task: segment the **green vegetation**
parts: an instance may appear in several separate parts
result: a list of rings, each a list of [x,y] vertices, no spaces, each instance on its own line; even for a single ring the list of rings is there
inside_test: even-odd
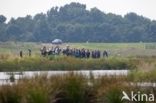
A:
[[[58,56],[52,56],[42,57],[40,54],[40,48],[44,46],[50,47],[53,45],[49,44],[24,42],[1,42],[0,45],[0,71],[13,71],[34,70],[83,70],[83,69],[87,70],[94,69],[92,70],[119,69],[126,69],[145,68],[146,71],[150,68],[155,68],[155,64],[156,50],[155,48],[147,48],[148,46],[155,45],[155,43],[68,43],[68,46],[69,44],[71,48],[84,48],[92,50],[96,50],[98,49],[102,51],[107,50],[109,54],[109,58],[93,59],[82,59],[78,58],[68,57],[62,55]],[[24,57],[22,58],[19,57],[19,51],[23,49]],[[30,58],[28,55],[28,49],[32,49],[32,55]],[[61,49],[62,48],[66,47],[67,44],[62,44],[64,45],[60,45]]]
[[[145,45],[146,45],[151,43],[70,43],[68,44],[74,47],[82,48],[97,49],[120,49],[133,48],[140,49],[144,49]]]
[[[105,50],[107,50],[110,56],[117,57],[115,56],[124,57],[129,57],[134,56],[132,57],[139,56],[156,56],[156,50],[154,46],[156,46],[156,43],[65,43],[59,47],[64,48],[68,45],[72,48],[77,48],[81,49],[84,48],[92,50],[101,50],[102,53]],[[24,53],[24,55],[27,55],[28,53],[28,49],[31,49],[33,55],[40,55],[40,48],[44,46],[47,46],[47,48],[51,48],[52,46],[52,44],[48,43],[42,43],[36,42],[38,43],[32,42],[0,42],[0,54],[6,54],[19,56],[19,52],[21,49]]]
[[[39,13],[37,14],[33,17],[29,15],[25,17],[13,18],[7,23],[5,23],[6,19],[6,17],[2,15],[0,15],[0,41],[22,41],[41,42],[39,41],[46,42],[52,42],[50,41],[56,38],[58,38],[63,40],[66,42],[87,42],[85,41],[94,42],[141,42],[139,41],[148,42],[156,42],[155,36],[156,32],[156,22],[155,20],[151,20],[142,16],[140,16],[135,13],[130,12],[123,17],[120,15],[118,15],[110,13],[105,13],[101,11],[97,8],[96,7],[92,8],[89,10],[86,9],[86,5],[78,3],[70,3],[72,4],[67,4],[61,7],[54,7],[47,11],[47,13]]]
[[[34,43],[30,42],[0,42],[0,53],[2,54],[17,55],[18,55],[19,51],[22,50],[26,55],[29,48],[30,49],[32,50],[34,54],[39,54],[40,52],[40,48],[45,44],[39,43],[32,42]]]
[[[142,88],[137,86],[133,86],[128,83],[131,81],[128,81],[127,77],[117,77],[119,78],[113,77],[100,77],[95,79],[94,77],[92,78],[88,78],[82,75],[75,74],[73,73],[68,73],[70,74],[66,74],[58,76],[52,76],[48,78],[47,79],[47,75],[36,75],[35,77],[27,79],[27,78],[20,79],[17,83],[10,85],[0,85],[0,103],[52,103],[127,103],[127,101],[121,101],[122,93],[122,91],[127,91],[125,92],[129,94],[131,90],[136,91],[141,91],[144,93],[155,93],[155,89],[151,87]],[[90,81],[90,84],[88,84],[88,81]],[[141,103],[139,102],[134,102],[137,103]]]
[[[156,97],[156,87],[140,87],[135,83],[142,82],[156,83],[156,43],[143,43],[146,42],[156,42],[156,21],[140,16],[135,13],[127,13],[124,17],[110,13],[106,14],[98,9],[94,8],[87,10],[85,5],[77,3],[71,3],[59,8],[57,7],[52,8],[45,14],[41,13],[37,14],[33,17],[29,15],[25,17],[20,17],[16,19],[13,18],[6,24],[6,17],[0,14],[0,72],[5,71],[22,71],[67,70],[71,71],[74,70],[102,70],[109,69],[118,70],[127,69],[131,71],[127,76],[104,76],[95,78],[91,74],[89,78],[83,75],[71,73],[48,77],[45,75],[37,75],[31,78],[25,76],[16,83],[10,84],[0,85],[0,103],[127,103],[127,101],[121,101],[122,91],[126,91],[126,93],[130,93],[130,91],[140,91],[146,93],[153,93]],[[85,59],[62,56],[64,55],[56,56],[57,55],[42,57],[40,54],[40,48],[44,46],[50,47],[53,45],[46,43],[51,41],[56,38],[62,39],[65,42],[75,42],[61,45],[61,49],[68,44],[72,48],[83,48],[93,50],[97,49],[101,51],[107,50],[109,54],[109,58],[91,59]],[[28,49],[32,49],[32,56],[28,57]],[[20,59],[19,53],[22,49],[24,57]],[[16,81],[12,73],[10,77],[11,82]],[[137,43],[119,43],[121,42],[139,42]],[[107,43],[109,42],[119,42],[117,43]],[[85,42],[83,43],[74,43],[76,42]],[[143,101],[142,103],[147,103]],[[12,41],[14,42],[7,42]]]
[[[109,69],[107,70],[116,69],[131,69],[135,68],[135,65],[132,64],[134,63],[130,60],[122,58],[116,58],[100,59],[83,59],[71,57],[61,56],[53,56],[43,57],[39,56],[27,57],[22,58],[11,56],[5,55],[7,56],[2,55],[1,57],[0,55],[0,71],[16,71],[37,70],[102,70]]]
[[[131,71],[129,75],[128,75],[131,79],[132,80],[136,82],[148,82],[155,83],[156,81],[156,70],[154,69],[155,70],[150,70],[146,71],[145,69],[145,71],[141,70],[137,70]]]
[[[84,59],[72,57],[62,56],[64,55],[56,56],[58,55],[43,57],[39,55],[35,55],[30,57],[28,56],[21,58],[18,56],[10,55],[6,54],[2,54],[1,56],[0,54],[0,71],[22,71],[33,70],[31,71],[40,70],[113,70],[111,69],[118,70],[127,69],[132,70],[145,71],[150,71],[155,69],[156,67],[156,58],[155,56],[151,57],[146,56],[130,57],[114,57],[95,59],[91,59],[93,58],[88,59]],[[135,71],[136,75],[138,73]],[[154,76],[155,72],[153,72],[153,74]],[[150,78],[150,75],[149,76]]]
[[[71,47],[80,48],[87,48],[91,50],[96,49],[105,50],[109,50],[110,54],[109,58],[91,59],[85,59],[70,57],[62,56],[52,56],[42,57],[39,53],[39,49],[44,45],[51,47],[51,44],[34,43],[10,42],[0,43],[0,71],[10,71],[41,70],[84,70],[88,70],[92,69],[96,70],[107,69],[128,69],[132,71],[126,76],[104,76],[95,78],[91,73],[89,78],[83,75],[71,73],[48,77],[46,74],[41,75],[37,75],[31,78],[29,77],[24,77],[17,82],[12,84],[0,85],[0,103],[127,103],[127,101],[121,101],[122,93],[123,89],[126,93],[130,93],[131,90],[135,92],[140,91],[144,93],[152,93],[156,96],[156,91],[155,87],[147,87],[145,88],[135,84],[139,82],[149,82],[153,83],[156,82],[156,57],[154,53],[155,49],[154,47],[155,43],[119,43],[115,44],[111,43],[68,43]],[[33,54],[30,58],[27,54],[27,50],[28,48],[32,49]],[[19,57],[19,50],[24,50],[24,57],[22,58]],[[9,78],[14,81],[13,75]],[[142,51],[139,56],[137,51]],[[132,55],[126,55],[127,52]],[[65,44],[60,47],[65,47]],[[120,53],[123,55],[116,55]],[[125,52],[121,51],[125,49]],[[145,101],[141,103],[146,103]],[[130,83],[134,83],[133,85]]]

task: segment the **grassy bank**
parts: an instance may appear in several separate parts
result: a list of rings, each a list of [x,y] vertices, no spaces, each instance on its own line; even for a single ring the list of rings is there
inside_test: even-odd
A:
[[[63,56],[49,56],[45,57],[39,56],[25,57],[21,58],[11,55],[6,55],[2,54],[4,55],[0,55],[0,71],[24,71],[47,70],[109,70],[113,69],[116,70],[129,69],[133,69],[136,67],[134,62],[130,59],[124,58],[119,58],[115,57],[96,59],[83,59],[71,57]]]
[[[112,56],[108,58],[92,59],[93,58],[88,59],[71,57],[63,56],[64,55],[58,56],[51,56],[43,57],[39,55],[35,55],[30,57],[26,56],[22,58],[19,57],[15,55],[5,54],[1,54],[0,57],[0,71],[33,71],[38,70],[36,71],[43,70],[41,71],[48,70],[121,70],[125,69],[132,70],[136,70],[140,72],[142,71],[146,73],[146,71],[149,72],[147,71],[155,70],[156,66],[156,57],[154,56],[151,57],[147,56],[128,57],[112,57]]]
[[[48,79],[46,75],[37,75],[34,77],[29,79],[25,78],[21,79],[17,84],[9,85],[1,85],[0,88],[0,103],[127,103],[127,101],[121,101],[122,94],[122,90],[129,94],[130,94],[130,91],[133,91],[137,93],[139,91],[145,93],[152,93],[156,95],[155,88],[151,87],[141,88],[143,87],[133,86],[132,86],[128,83],[131,82],[127,77],[100,77],[95,79],[92,75],[92,78],[88,78],[82,75],[78,75],[71,73],[59,76],[52,76]],[[136,103],[147,103],[145,102],[133,102]]]

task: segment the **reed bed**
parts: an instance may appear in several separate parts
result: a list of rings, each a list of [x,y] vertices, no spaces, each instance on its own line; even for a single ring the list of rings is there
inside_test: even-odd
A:
[[[105,69],[109,70],[113,69],[114,70],[131,69],[134,69],[135,67],[135,66],[131,59],[130,61],[128,58],[119,58],[115,57],[96,59],[91,59],[78,58],[63,56],[50,56],[44,57],[36,55],[35,55],[31,57],[26,56],[26,57],[21,58],[16,56],[10,55],[6,55],[2,54],[4,55],[0,55],[0,71],[27,71],[44,70],[107,70]]]
[[[127,77],[123,76],[118,77],[114,76],[110,77],[106,76],[95,78],[93,76],[90,78],[80,74],[75,74],[71,72],[72,73],[56,76],[47,77],[47,75],[46,74],[42,75],[37,75],[31,78],[29,78],[25,77],[19,80],[18,82],[11,85],[1,85],[0,88],[0,103],[126,103],[129,101],[121,101],[122,93],[122,91],[126,91],[128,94],[132,90],[138,92],[136,91],[141,91],[145,93],[155,93],[156,88],[148,87],[144,88],[136,86],[132,86],[128,84],[131,82]],[[134,103],[141,103],[139,102],[131,102]],[[143,103],[147,103],[145,102],[140,102]]]

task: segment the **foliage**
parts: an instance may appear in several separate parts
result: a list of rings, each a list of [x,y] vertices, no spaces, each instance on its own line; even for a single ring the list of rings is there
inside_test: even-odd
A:
[[[50,9],[47,13],[39,13],[37,14],[33,17],[29,15],[25,17],[20,17],[16,19],[12,18],[8,23],[5,23],[6,19],[6,17],[2,15],[0,15],[0,41],[33,41],[52,42],[50,41],[56,38],[59,38],[66,42],[87,42],[85,41],[94,42],[138,42],[142,41],[147,42],[152,42],[156,41],[155,37],[156,31],[156,22],[142,16],[140,16],[135,13],[130,13],[126,14],[123,18],[122,16],[110,13],[107,14],[101,11],[97,8],[92,8],[89,10],[86,9],[86,5],[78,3],[72,2],[74,3],[63,5],[65,6],[59,7],[54,7]]]

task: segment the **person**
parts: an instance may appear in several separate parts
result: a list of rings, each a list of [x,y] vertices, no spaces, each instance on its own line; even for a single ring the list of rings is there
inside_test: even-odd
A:
[[[47,50],[45,45],[41,50],[41,54],[42,56],[46,56]]]
[[[54,54],[59,55],[60,51],[59,53],[59,46],[56,46],[54,49]]]
[[[97,58],[98,57],[98,53],[96,49],[94,52],[95,53],[95,57],[93,58]]]
[[[101,53],[100,50],[97,50],[97,58],[100,58],[101,57]]]
[[[75,52],[75,57],[78,58],[80,57],[80,52],[77,48]]]
[[[81,49],[81,57],[84,58],[85,58],[85,49],[83,49],[85,48]]]
[[[70,54],[70,48],[67,44],[66,48],[66,52],[65,52],[68,57]]]
[[[96,52],[92,51],[92,58],[95,58],[95,53]]]
[[[90,58],[90,51],[88,49],[86,52],[86,58]]]
[[[31,49],[28,49],[28,54],[30,58],[31,55]]]
[[[104,50],[103,55],[103,57],[108,57],[108,54],[106,50]]]
[[[66,49],[64,47],[62,51],[63,55],[66,55]]]
[[[23,53],[21,49],[20,54],[21,59],[23,57]]]

